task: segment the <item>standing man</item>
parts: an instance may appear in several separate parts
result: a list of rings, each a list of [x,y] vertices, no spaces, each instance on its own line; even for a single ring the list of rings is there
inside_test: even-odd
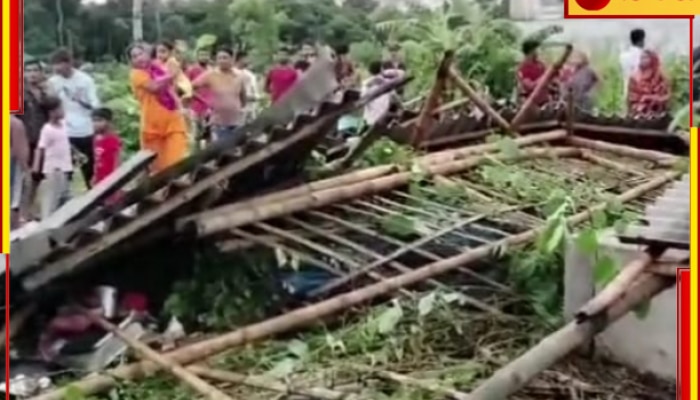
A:
[[[198,136],[202,136],[208,124],[207,120],[209,115],[212,99],[212,93],[210,89],[206,87],[200,87],[194,91],[192,100],[190,104],[190,108],[194,117],[195,126],[190,128],[198,132]],[[197,49],[197,61],[188,68],[186,72],[187,78],[192,82],[196,81],[200,76],[204,74],[212,68],[211,61],[211,49]]]
[[[197,78],[193,83],[194,89],[206,87],[212,90],[213,98],[211,119],[212,135],[214,140],[220,140],[232,137],[237,128],[242,125],[245,117],[244,111],[247,97],[245,90],[244,79],[235,67],[233,51],[227,47],[221,47],[216,54],[216,68],[208,71]]]
[[[61,100],[65,114],[64,125],[69,137],[71,146],[84,155],[86,160],[81,169],[86,186],[90,189],[93,176],[94,164],[94,149],[93,145],[94,137],[92,118],[92,111],[100,106],[96,86],[93,79],[86,73],[74,68],[72,54],[66,49],[59,49],[52,55],[52,63],[55,74],[48,81],[50,88]]]
[[[25,131],[30,153],[29,156],[29,164],[30,166],[36,151],[40,133],[42,128],[48,119],[41,105],[48,95],[45,76],[40,62],[37,58],[25,63],[24,108],[24,114],[17,116],[23,123],[23,128]],[[24,181],[24,191],[22,202],[22,214],[28,216],[32,207],[39,182],[26,178]]]
[[[620,55],[620,63],[622,71],[623,83],[623,99],[627,99],[628,87],[630,79],[638,69],[641,56],[645,47],[645,31],[642,29],[633,29],[630,33],[630,47]]]
[[[278,62],[268,73],[265,80],[265,91],[270,94],[272,104],[277,102],[286,92],[292,88],[298,79],[298,73],[292,64],[288,55],[285,51],[282,51],[278,57]]]
[[[247,52],[243,51],[239,51],[236,56],[236,69],[243,79],[247,98],[245,110],[246,116],[246,121],[250,121],[256,117],[257,111],[257,103],[260,99],[260,95],[256,76],[249,68],[249,62]]]
[[[20,208],[23,202],[22,197],[24,177],[29,172],[29,167],[30,149],[24,124],[20,119],[13,115],[10,117],[10,183],[11,221],[11,230],[20,226]]]

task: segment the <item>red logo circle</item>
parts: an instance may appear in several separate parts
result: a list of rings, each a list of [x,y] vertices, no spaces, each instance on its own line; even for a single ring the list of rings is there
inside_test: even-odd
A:
[[[610,0],[575,0],[578,5],[582,8],[587,11],[598,11],[606,7],[610,2]]]

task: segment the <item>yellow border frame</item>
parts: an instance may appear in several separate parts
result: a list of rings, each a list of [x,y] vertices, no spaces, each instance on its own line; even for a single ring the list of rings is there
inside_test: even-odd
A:
[[[690,353],[691,357],[690,370],[690,399],[698,399],[698,289],[699,280],[697,275],[698,259],[697,245],[698,237],[698,185],[697,181],[698,177],[698,128],[690,128],[690,184],[691,190],[690,205],[690,225],[691,261],[690,265],[691,287],[691,329],[690,336],[691,340]]]
[[[9,94],[10,51],[10,2],[15,0],[2,1],[2,100],[0,104],[2,104],[2,155],[2,211],[4,214],[2,218],[2,236],[0,246],[0,250],[5,253],[9,253],[10,213],[10,125]]]

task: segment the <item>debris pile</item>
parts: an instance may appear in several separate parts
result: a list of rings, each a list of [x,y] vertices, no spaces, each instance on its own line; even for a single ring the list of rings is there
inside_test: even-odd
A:
[[[619,317],[673,283],[656,269],[658,253],[672,245],[656,241],[642,267],[625,269],[581,311],[580,317],[547,337],[552,327],[541,323],[546,303],[518,285],[554,282],[541,291],[556,300],[561,263],[558,252],[567,231],[581,225],[627,228],[664,189],[683,175],[683,158],[675,154],[601,141],[572,126],[572,114],[543,131],[525,129],[527,119],[493,111],[487,103],[478,101],[466,83],[459,85],[472,102],[513,137],[493,139],[486,134],[465,131],[455,122],[465,118],[428,120],[435,107],[429,107],[410,123],[401,122],[403,134],[383,120],[383,131],[403,137],[418,150],[432,140],[471,133],[471,139],[452,141],[437,153],[416,153],[409,164],[391,163],[350,171],[300,184],[296,180],[304,162],[341,115],[374,99],[349,91],[341,104],[322,103],[333,90],[331,61],[321,59],[285,103],[244,128],[249,140],[219,145],[142,184],[117,205],[104,206],[100,201],[121,185],[114,182],[93,189],[91,200],[67,207],[61,221],[15,237],[19,268],[12,277],[23,290],[11,306],[30,314],[43,295],[50,299],[86,283],[76,278],[110,262],[124,264],[157,247],[159,261],[188,264],[194,260],[180,255],[206,244],[221,253],[241,254],[255,250],[266,251],[275,274],[268,277],[285,292],[285,300],[254,321],[228,320],[228,333],[184,341],[181,321],[154,323],[146,311],[162,300],[116,285],[78,303],[74,294],[59,315],[43,326],[60,326],[73,317],[100,329],[100,336],[86,341],[89,349],[113,340],[104,358],[83,370],[103,370],[118,357],[125,361],[101,373],[34,396],[35,400],[60,399],[74,391],[87,395],[113,389],[128,398],[148,398],[134,386],[121,387],[121,380],[136,380],[160,369],[168,373],[148,383],[160,387],[159,398],[264,399],[272,392],[304,398],[341,399],[457,398],[466,399],[585,397],[590,398],[667,398],[669,392],[663,383],[621,385],[611,377],[643,379],[621,367],[611,365],[607,377],[580,368],[591,360],[561,359]],[[54,330],[46,347],[58,355],[68,346]],[[437,78],[459,82],[447,55]],[[133,176],[147,164],[148,155],[140,155],[121,176]],[[601,125],[598,131],[615,136],[619,130]],[[149,267],[162,277],[164,264],[155,264]],[[316,108],[314,115],[294,115]],[[432,136],[439,128],[451,133]],[[184,392],[173,378],[189,389]]]

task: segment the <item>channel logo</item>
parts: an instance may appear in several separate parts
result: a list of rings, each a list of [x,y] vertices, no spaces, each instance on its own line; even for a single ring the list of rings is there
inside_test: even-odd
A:
[[[575,0],[576,4],[583,9],[587,11],[599,11],[603,9],[610,4],[610,0]]]

